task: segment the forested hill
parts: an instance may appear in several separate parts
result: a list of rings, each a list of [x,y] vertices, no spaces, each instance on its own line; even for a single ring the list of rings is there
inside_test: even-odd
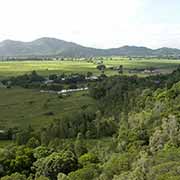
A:
[[[10,40],[6,40],[0,43],[0,56],[4,56],[19,57],[40,56],[52,56],[73,57],[79,57],[112,56],[180,56],[180,50],[178,49],[166,48],[162,48],[154,50],[150,49],[151,48],[132,46],[124,46],[119,48],[103,49],[98,49],[82,46],[78,44],[61,40],[53,38],[41,38],[31,42],[23,42]]]

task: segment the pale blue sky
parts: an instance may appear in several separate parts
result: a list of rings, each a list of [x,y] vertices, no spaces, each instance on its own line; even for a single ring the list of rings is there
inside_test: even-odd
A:
[[[145,22],[152,23],[156,23],[163,24],[161,23],[176,24],[176,23],[179,24],[180,22],[180,1],[178,0],[144,0],[144,5],[142,9],[141,8],[142,14],[143,15],[144,15],[143,21]]]
[[[42,37],[53,37],[69,41],[72,41],[86,46],[90,46],[100,48],[118,47],[125,45],[129,45],[146,46],[151,48],[168,47],[180,48],[180,0],[0,0],[0,41],[7,39],[11,39],[25,41],[30,41]]]

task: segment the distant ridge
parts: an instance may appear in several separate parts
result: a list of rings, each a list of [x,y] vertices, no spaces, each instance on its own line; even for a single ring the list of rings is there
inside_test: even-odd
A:
[[[144,47],[130,46],[124,46],[119,48],[103,49],[99,49],[87,47],[71,42],[66,41],[53,38],[44,37],[33,41],[31,42],[23,42],[19,41],[7,40],[0,42],[0,56],[3,57],[16,57],[43,56],[51,56],[72,57],[78,57],[111,56],[180,56],[180,50],[178,49],[164,47],[162,48],[153,50],[149,48]]]

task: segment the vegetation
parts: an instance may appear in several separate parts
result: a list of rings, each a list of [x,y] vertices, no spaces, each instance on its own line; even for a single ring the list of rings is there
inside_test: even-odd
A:
[[[99,60],[97,59],[89,61],[88,58],[86,61],[82,60],[73,60],[73,62],[71,59],[64,61],[30,61],[6,61],[0,62],[0,77],[2,78],[12,76],[23,75],[23,74],[31,72],[35,70],[37,73],[42,75],[47,76],[50,74],[69,73],[82,73],[86,74],[87,72],[91,72],[95,74],[97,74],[102,73],[95,67],[97,67],[97,63]],[[159,59],[147,59],[135,58],[131,59],[127,58],[116,57],[112,58],[104,58],[104,63],[107,68],[106,69],[105,73],[108,75],[115,75],[119,73],[117,71],[112,69],[111,67],[116,67],[120,65],[123,65],[124,71],[125,74],[129,74],[129,70],[140,69],[145,69],[149,67],[153,67],[159,70],[160,73],[165,73],[170,72],[177,67],[177,66],[180,62],[179,60]],[[135,71],[135,74],[143,74],[143,73]]]
[[[2,121],[1,126],[2,131],[0,137],[2,138],[6,137],[14,143],[9,144],[3,143],[0,149],[0,176],[2,180],[92,180],[173,180],[180,179],[179,167],[180,165],[180,112],[180,66],[170,74],[160,74],[144,77],[124,75],[124,66],[118,66],[118,71],[115,76],[105,76],[108,66],[105,61],[94,67],[104,64],[105,68],[97,68],[103,73],[99,76],[97,81],[88,82],[89,91],[71,93],[70,96],[60,96],[56,94],[47,93],[40,93],[39,88],[32,86],[32,82],[36,81],[39,83],[44,83],[44,77],[34,72],[27,75],[15,76],[11,81],[11,88],[4,88],[0,89],[1,109],[0,107]],[[58,76],[51,74],[49,80],[56,80],[56,84],[63,85]],[[67,77],[69,85],[72,85],[72,74]],[[83,83],[81,74],[79,74],[77,84]],[[29,86],[23,89],[24,83]],[[89,72],[88,77],[93,76]],[[7,81],[7,77],[3,81]]]
[[[62,118],[70,113],[75,113],[83,108],[90,106],[95,106],[95,101],[86,94],[86,92],[78,92],[74,93],[69,96],[63,96],[51,93],[42,93],[37,90],[26,89],[17,87],[16,88],[6,89],[0,89],[0,100],[1,98],[0,105],[0,129],[5,129],[14,127],[18,127],[22,128],[27,127],[30,125],[37,129],[41,127],[42,124],[45,125],[51,122],[55,119]]]

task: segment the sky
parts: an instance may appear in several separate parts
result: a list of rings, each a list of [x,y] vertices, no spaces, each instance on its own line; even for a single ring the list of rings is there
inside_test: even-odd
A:
[[[145,46],[153,49],[163,47],[180,48],[180,0],[0,0],[0,41],[7,39],[26,41],[31,41],[43,37],[52,37],[73,42],[86,46],[98,48],[112,48],[127,45]]]

